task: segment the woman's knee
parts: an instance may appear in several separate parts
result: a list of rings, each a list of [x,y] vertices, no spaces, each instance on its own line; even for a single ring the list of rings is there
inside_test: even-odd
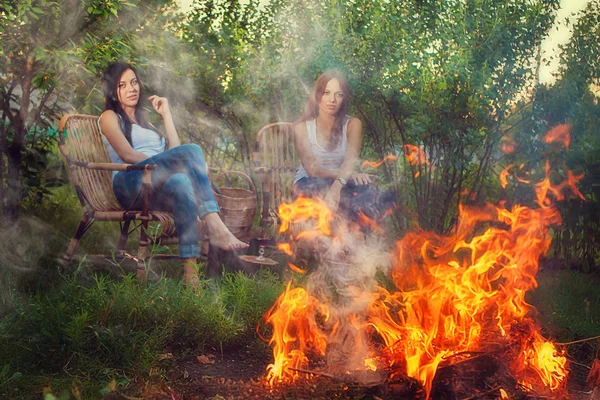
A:
[[[196,159],[200,159],[204,162],[204,156],[203,151],[200,146],[194,143],[189,143],[180,146],[185,152],[190,154],[191,155]]]
[[[175,173],[165,181],[163,188],[167,193],[175,198],[181,197],[185,198],[194,197],[194,192],[191,180],[187,174],[183,173]]]

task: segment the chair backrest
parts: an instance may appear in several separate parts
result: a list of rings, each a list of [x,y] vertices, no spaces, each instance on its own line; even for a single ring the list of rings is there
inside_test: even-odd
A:
[[[254,160],[257,167],[263,167],[267,168],[271,171],[268,178],[265,183],[270,194],[269,208],[271,212],[277,212],[279,205],[283,202],[291,202],[292,198],[292,187],[299,161],[294,142],[293,124],[288,122],[271,123],[263,127],[258,133],[256,139],[256,151],[254,154]]]
[[[123,209],[115,198],[112,188],[112,171],[104,170],[92,170],[74,164],[74,162],[91,163],[111,163],[108,153],[103,143],[98,125],[98,116],[72,114],[63,116],[59,124],[60,142],[59,147],[68,164],[72,180],[83,207],[86,201],[94,211],[117,211]]]

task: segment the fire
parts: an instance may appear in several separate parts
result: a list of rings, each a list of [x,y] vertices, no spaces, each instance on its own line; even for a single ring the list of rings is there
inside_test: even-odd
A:
[[[306,270],[302,269],[298,267],[292,263],[288,263],[289,268],[293,271],[302,275],[306,274]]]
[[[393,154],[391,154],[386,156],[382,159],[378,161],[373,161],[373,162],[366,160],[361,164],[361,168],[362,167],[368,166],[372,168],[377,168],[387,161],[390,160],[392,161],[397,160],[397,156]]]
[[[292,247],[290,243],[278,243],[277,246],[278,249],[282,251],[289,256],[292,256],[293,254]]]
[[[566,148],[568,148],[570,144],[570,135],[569,133],[572,126],[571,124],[562,124],[553,128],[543,137],[542,141],[548,144],[557,142],[561,144]]]
[[[506,154],[510,154],[514,153],[517,147],[517,144],[510,138],[503,138],[502,142],[499,147],[500,151],[501,151]]]
[[[378,338],[377,343],[383,343],[383,349],[373,356],[372,349],[366,352],[356,368],[373,371],[400,369],[408,376],[421,382],[427,395],[431,395],[434,376],[440,367],[455,355],[485,351],[490,346],[503,351],[509,369],[526,386],[545,393],[564,391],[568,365],[566,357],[539,333],[540,329],[530,315],[533,307],[524,300],[526,292],[537,287],[536,277],[539,260],[550,248],[550,227],[561,223],[561,216],[551,202],[563,199],[566,190],[585,200],[575,185],[583,177],[568,171],[564,182],[553,184],[550,179],[550,163],[545,164],[545,179],[534,185],[537,207],[531,208],[517,204],[507,209],[506,204],[477,206],[460,205],[457,225],[452,234],[446,236],[424,231],[407,233],[395,246],[391,276],[396,290],[391,291],[381,287],[369,291],[351,283],[347,284],[355,302],[359,303],[366,298],[365,306],[359,311],[345,312],[335,303],[334,296],[312,295],[305,289],[288,287],[264,318],[273,327],[271,342],[275,362],[268,367],[268,383],[293,381],[297,376],[296,370],[308,366],[309,352],[324,356],[343,334],[353,332],[356,348],[362,347],[363,338]],[[295,203],[280,206],[281,231],[289,230],[294,224],[314,221],[310,229],[295,236],[340,238],[351,233],[333,222],[335,217],[320,199],[299,198]],[[427,162],[421,150],[416,148],[406,153],[412,165]],[[507,184],[509,171],[515,166],[509,164],[499,176],[504,188]],[[373,222],[361,215],[362,223],[368,225]],[[501,398],[508,398],[507,392],[500,388]],[[557,134],[563,144],[569,140]],[[523,183],[527,180],[514,177]]]
[[[425,152],[420,148],[416,146],[408,144],[405,144],[403,147],[405,154],[406,158],[411,166],[429,165]],[[414,174],[414,178],[420,177],[420,171],[416,171]]]
[[[299,374],[291,369],[296,369],[306,364],[308,360],[305,352],[312,349],[323,355],[327,345],[324,334],[318,329],[315,317],[319,315],[327,315],[326,310],[322,310],[322,306],[316,298],[309,295],[305,289],[299,287],[291,289],[289,283],[287,288],[274,305],[267,313],[268,317],[266,323],[283,328],[274,330],[270,343],[273,347],[275,357],[274,362],[267,367],[267,381],[272,385],[278,380],[282,380],[286,378],[293,379]]]

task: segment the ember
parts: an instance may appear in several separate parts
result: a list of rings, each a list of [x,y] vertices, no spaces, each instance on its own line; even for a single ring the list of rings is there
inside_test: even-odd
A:
[[[315,221],[311,228],[294,235],[295,239],[310,237],[323,255],[319,270],[309,275],[306,288],[289,286],[265,317],[267,323],[273,326],[272,346],[275,361],[269,366],[267,380],[271,386],[279,382],[292,382],[319,360],[326,365],[321,371],[336,376],[351,376],[358,382],[387,381],[391,390],[394,380],[421,382],[426,398],[432,394],[434,380],[443,375],[441,371],[484,355],[498,364],[510,377],[505,385],[492,387],[495,396],[509,398],[510,388],[518,387],[555,397],[564,392],[567,373],[567,359],[552,343],[541,336],[539,326],[530,316],[533,307],[525,302],[525,293],[537,287],[538,258],[545,255],[550,245],[549,226],[561,224],[561,217],[551,201],[563,199],[566,188],[583,199],[575,184],[582,178],[569,172],[564,183],[553,185],[549,179],[550,165],[546,163],[546,178],[535,186],[537,208],[486,204],[482,207],[460,205],[457,225],[453,234],[446,236],[424,231],[409,233],[397,242],[390,258],[382,257],[384,251],[375,244],[375,239],[361,237],[356,230],[349,229],[328,210],[322,201],[300,198],[296,203],[283,205],[280,211],[283,232],[299,222]],[[378,268],[386,271],[390,262],[394,291],[375,285],[375,274]],[[549,140],[569,144],[563,127]],[[427,163],[423,153],[413,151],[411,164]],[[510,165],[500,177],[504,186],[507,181]],[[361,223],[372,225],[373,221],[365,219]],[[371,226],[372,233],[383,228]]]

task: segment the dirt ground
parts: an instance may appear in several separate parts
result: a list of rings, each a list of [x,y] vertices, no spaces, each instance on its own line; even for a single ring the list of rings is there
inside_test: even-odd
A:
[[[153,380],[137,383],[128,389],[128,393],[111,392],[105,399],[205,400],[304,399],[360,399],[364,400],[411,399],[425,399],[424,392],[419,384],[409,379],[396,379],[394,383],[362,384],[349,380],[345,381],[325,376],[302,376],[294,385],[280,386],[272,389],[265,384],[266,367],[273,360],[269,349],[260,344],[246,345],[220,353],[219,349],[201,354],[175,358],[166,353]],[[466,396],[455,390],[446,390],[442,386],[452,387],[451,381],[469,381],[468,372],[460,370],[446,371],[447,376],[437,382],[437,393],[434,389],[433,399],[500,399],[499,393],[493,390],[493,383],[481,383],[472,395]],[[566,396],[548,397],[513,392],[510,398],[519,399],[547,399],[554,398],[580,400],[594,399],[591,391],[584,386],[588,371],[585,366],[572,364],[568,384],[569,392]],[[484,365],[490,361],[482,360]],[[488,386],[492,390],[486,393]],[[498,377],[498,370],[494,372]]]

